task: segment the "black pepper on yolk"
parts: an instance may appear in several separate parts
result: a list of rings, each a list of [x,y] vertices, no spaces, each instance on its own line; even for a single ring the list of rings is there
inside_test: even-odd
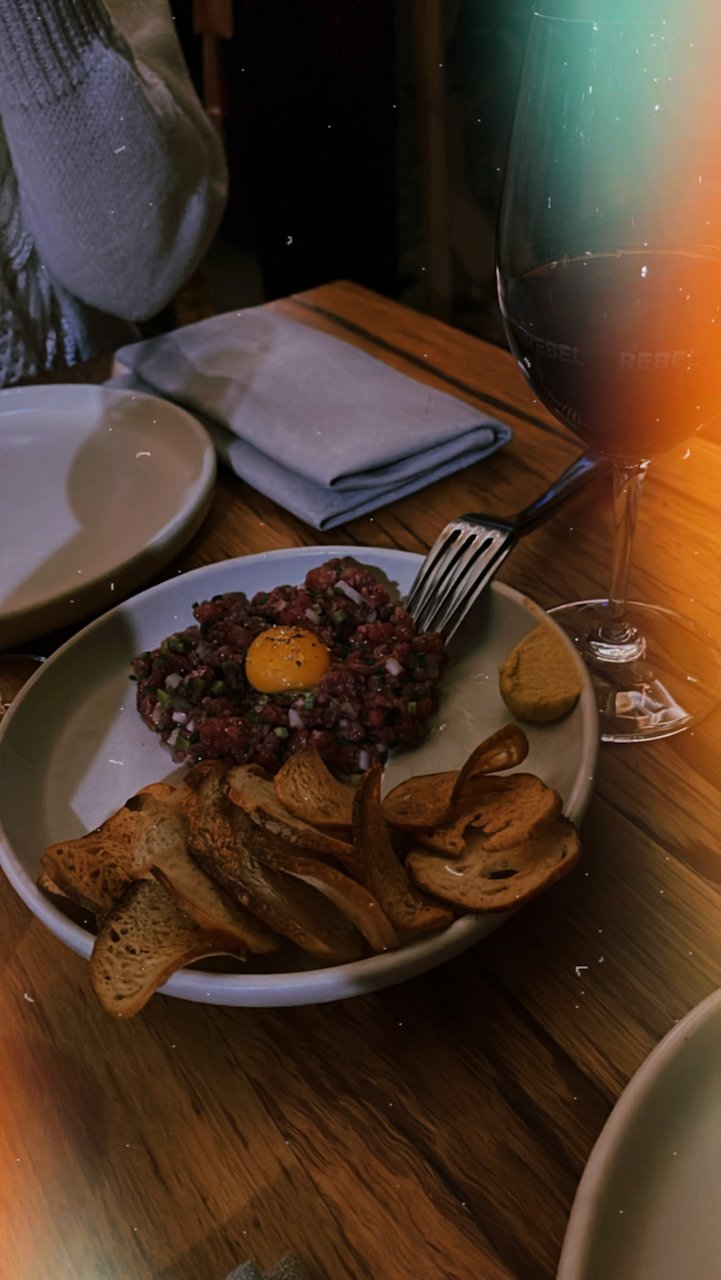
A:
[[[257,691],[264,693],[280,693],[293,690],[306,691],[314,688],[329,668],[331,659],[328,649],[314,633],[301,627],[277,625],[267,629],[255,637],[247,651],[245,665],[246,678]]]

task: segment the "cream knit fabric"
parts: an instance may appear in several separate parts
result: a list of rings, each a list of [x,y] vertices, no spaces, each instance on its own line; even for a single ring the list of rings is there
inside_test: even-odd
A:
[[[225,199],[226,177],[223,149],[192,88],[165,0],[0,0],[0,386],[110,348],[131,337],[133,323],[160,311],[202,258],[218,225]]]

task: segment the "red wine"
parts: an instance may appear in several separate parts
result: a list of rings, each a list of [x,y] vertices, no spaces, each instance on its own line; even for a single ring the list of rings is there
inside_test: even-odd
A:
[[[547,407],[598,452],[615,457],[638,460],[654,457],[708,424],[721,413],[721,255],[643,250],[593,255],[547,263],[506,284],[500,295],[510,345],[533,389]]]

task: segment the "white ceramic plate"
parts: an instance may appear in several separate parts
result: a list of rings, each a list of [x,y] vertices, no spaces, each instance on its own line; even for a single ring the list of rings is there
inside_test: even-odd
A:
[[[22,643],[106,608],[142,584],[176,554],[197,529],[210,502],[215,475],[214,451],[204,428],[184,410],[151,396],[101,386],[49,385],[0,391],[0,475],[3,479],[0,518],[0,649]]]
[[[251,594],[284,583],[300,584],[309,569],[336,555],[349,554],[380,569],[406,593],[421,560],[416,555],[372,548],[326,547],[272,552],[207,566],[149,589],[94,621],[56,653],[30,681],[0,728],[0,860],[10,880],[30,909],[66,944],[88,957],[93,939],[35,887],[42,850],[50,843],[82,834],[96,825],[145,784],[179,774],[166,749],[142,723],[135,707],[135,685],[128,680],[131,657],[192,622],[192,602],[235,589]],[[441,709],[431,736],[419,749],[397,754],[386,769],[386,787],[413,773],[458,766],[481,739],[510,719],[496,687],[498,666],[515,643],[545,616],[541,608],[504,585],[495,584],[465,628],[448,670]],[[422,973],[468,948],[499,925],[506,915],[493,914],[459,919],[446,930],[392,952],[345,965],[283,974],[222,974],[185,970],[173,976],[162,990],[187,999],[230,1005],[289,1005],[328,1001],[377,989]],[[563,795],[569,817],[580,823],[591,792],[597,751],[598,729],[594,696],[584,672],[584,690],[576,709],[560,723],[528,728],[531,752],[522,767],[538,774]]]
[[[667,1034],[635,1074],[613,1110],[591,1154],[576,1195],[563,1248],[557,1280],[717,1280],[721,1274],[721,991],[717,991],[695,1008]]]

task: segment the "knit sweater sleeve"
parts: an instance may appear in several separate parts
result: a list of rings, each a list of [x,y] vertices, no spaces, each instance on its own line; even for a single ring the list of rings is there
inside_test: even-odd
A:
[[[225,201],[226,177],[223,149],[193,90],[165,0],[0,0],[0,113],[18,183],[23,215],[44,266],[55,280],[84,303],[127,320],[142,320],[161,309],[200,261],[217,227]]]

